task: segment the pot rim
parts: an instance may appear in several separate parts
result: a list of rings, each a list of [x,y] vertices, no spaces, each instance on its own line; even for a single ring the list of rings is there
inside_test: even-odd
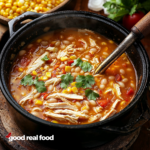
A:
[[[100,15],[88,12],[82,11],[59,11],[61,12],[56,12],[49,14],[45,14],[42,16],[26,24],[13,34],[7,42],[3,48],[1,52],[0,61],[1,62],[0,65],[0,84],[2,92],[4,95],[6,99],[15,110],[16,110],[25,117],[32,121],[49,126],[57,128],[72,129],[81,129],[99,127],[109,123],[110,122],[122,116],[126,112],[133,108],[142,95],[145,89],[148,82],[149,65],[148,60],[149,60],[146,52],[140,41],[135,42],[134,45],[138,46],[140,49],[139,54],[140,52],[143,57],[142,61],[146,61],[145,62],[143,69],[143,76],[140,87],[135,96],[130,104],[121,111],[120,112],[105,120],[93,123],[80,125],[73,125],[57,124],[41,119],[31,114],[24,109],[14,100],[9,91],[5,82],[3,72],[4,61],[2,61],[3,55],[5,55],[5,51],[6,51],[8,46],[10,42],[12,42],[19,33],[21,33],[21,31],[28,29],[32,24],[32,26],[39,21],[43,19],[48,18],[52,16],[56,16],[67,15],[67,17],[71,15],[71,16],[74,15],[79,16],[84,18],[88,18],[103,22],[115,28],[121,32],[126,36],[129,34],[129,31],[128,31],[122,26],[118,23],[110,19]]]

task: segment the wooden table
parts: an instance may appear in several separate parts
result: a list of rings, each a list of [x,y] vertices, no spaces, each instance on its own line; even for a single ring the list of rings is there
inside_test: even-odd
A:
[[[139,136],[135,143],[134,143],[130,149],[131,150],[150,150],[150,121],[148,121],[141,129],[140,135]],[[94,11],[89,10],[87,6],[88,2],[88,0],[77,0],[76,7],[75,5],[75,10],[79,10],[92,12]],[[146,37],[142,40],[142,42],[149,56],[150,59],[150,35]],[[0,24],[0,41],[2,36],[5,32],[6,32],[8,28],[7,27]],[[0,150],[5,150],[5,149],[0,143]],[[103,12],[95,12],[93,13],[97,13],[101,15],[104,15]],[[148,93],[148,97],[150,98],[150,93]],[[150,105],[150,100],[149,102],[149,107]]]

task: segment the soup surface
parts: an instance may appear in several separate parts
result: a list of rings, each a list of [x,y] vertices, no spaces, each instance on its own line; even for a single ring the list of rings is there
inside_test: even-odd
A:
[[[104,74],[98,74],[94,75],[94,71],[99,63],[101,63],[117,46],[114,42],[98,34],[88,30],[74,29],[63,29],[48,33],[38,38],[21,50],[14,60],[10,75],[10,90],[13,97],[25,110],[34,115],[45,120],[55,123],[66,124],[88,124],[106,119],[119,112],[123,109],[130,103],[134,96],[136,91],[136,75],[132,64],[125,53],[107,69]]]

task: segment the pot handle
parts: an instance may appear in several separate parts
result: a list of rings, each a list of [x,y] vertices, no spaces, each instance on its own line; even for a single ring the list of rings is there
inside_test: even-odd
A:
[[[129,124],[123,127],[108,126],[100,127],[102,130],[105,130],[109,132],[113,132],[117,134],[128,134],[136,130],[147,122],[150,118],[150,109],[148,105],[147,100],[142,100],[140,106],[140,108],[139,108],[142,113],[141,114],[136,120]]]
[[[43,14],[32,12],[28,11],[30,12],[26,12],[15,18],[8,22],[9,29],[10,37],[17,31],[16,26],[19,30],[20,27],[24,25],[23,23],[22,25],[22,21],[26,20],[27,19],[33,19],[43,16]]]

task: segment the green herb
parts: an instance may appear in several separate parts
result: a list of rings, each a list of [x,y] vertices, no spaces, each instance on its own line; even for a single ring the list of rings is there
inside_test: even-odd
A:
[[[45,88],[45,83],[42,81],[38,81],[38,77],[36,77],[34,81],[32,78],[32,75],[28,74],[30,75],[26,75],[21,81],[21,85],[27,86],[26,85],[32,86],[30,85],[35,85],[36,88],[39,93],[41,93],[47,91],[46,86]]]
[[[85,92],[86,98],[87,96],[89,100],[96,100],[97,97],[98,99],[99,95],[100,94],[96,93],[90,89],[89,89],[85,90]]]
[[[70,65],[74,66],[80,66],[80,68],[83,62],[83,61],[79,58],[73,61],[75,62]]]
[[[25,85],[27,85],[31,86],[33,83],[32,75],[28,74],[30,75],[26,75],[21,81],[21,85],[27,86]]]
[[[111,0],[107,2],[102,5],[106,8],[108,13],[109,13],[108,18],[112,19],[116,21],[117,21],[121,20],[124,15],[128,14],[133,15],[135,12],[140,11],[149,11],[150,9],[150,0]]]
[[[46,54],[41,60],[46,61],[50,60],[49,59]]]
[[[79,58],[75,60],[73,64],[72,62],[72,66],[77,66],[81,67],[81,69],[85,72],[89,71],[90,72],[92,68],[92,65],[88,62],[84,62]]]
[[[88,62],[83,62],[81,66],[81,67],[84,72],[88,72],[86,71],[90,72],[92,69],[92,65]]]
[[[77,81],[76,86],[78,88],[82,87],[85,88],[91,88],[91,85],[94,85],[95,83],[94,77],[91,75],[84,76],[82,75],[78,75],[76,78],[76,83]]]
[[[61,79],[61,85],[60,83],[61,88],[65,89],[63,88],[67,88],[68,85],[72,82],[73,82],[73,78],[75,78],[69,73],[65,74],[67,75],[62,75],[61,77],[62,81]]]

